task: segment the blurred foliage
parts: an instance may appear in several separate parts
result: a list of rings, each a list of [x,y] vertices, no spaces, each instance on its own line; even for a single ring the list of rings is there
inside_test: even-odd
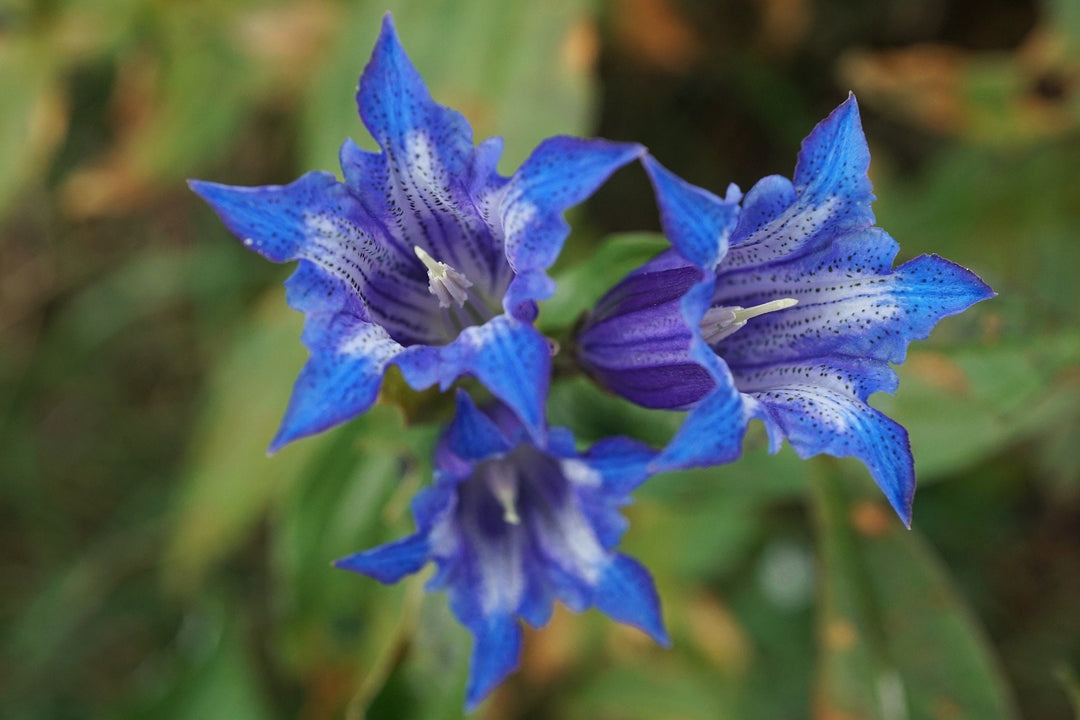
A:
[[[889,514],[859,463],[767,454],[760,428],[752,429],[743,460],[725,468],[663,475],[641,488],[624,545],[655,571],[675,647],[667,652],[596,614],[558,611],[549,627],[529,634],[522,669],[480,710],[480,717],[597,718],[1046,719],[1076,718],[1080,625],[1080,334],[1080,5],[1073,0],[896,0],[855,5],[839,0],[625,0],[602,2],[239,0],[172,3],[143,0],[26,2],[0,6],[0,585],[0,715],[21,718],[460,718],[470,639],[417,577],[392,589],[330,568],[330,560],[410,531],[409,499],[428,478],[436,425],[412,424],[389,401],[355,422],[264,456],[304,353],[279,283],[288,274],[247,254],[181,184],[189,175],[246,185],[284,182],[311,168],[336,170],[336,150],[346,135],[372,147],[355,114],[355,85],[386,7],[436,98],[465,112],[479,137],[505,135],[507,173],[545,136],[567,132],[641,141],[674,170],[712,190],[790,170],[799,139],[852,89],[858,93],[872,150],[879,222],[900,241],[904,256],[938,252],[980,272],[1000,296],[943,325],[908,355],[897,396],[874,399],[910,429],[921,484],[910,534]],[[663,245],[646,181],[627,169],[574,216],[575,231],[556,269],[561,290],[542,310],[540,326],[561,336],[605,289]],[[680,416],[632,408],[577,377],[559,378],[548,411],[587,443],[616,432],[664,443]],[[447,409],[424,395],[407,412],[439,419]],[[384,395],[402,397],[393,377]]]

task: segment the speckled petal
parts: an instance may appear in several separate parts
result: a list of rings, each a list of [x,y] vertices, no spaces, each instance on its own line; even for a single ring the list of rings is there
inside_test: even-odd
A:
[[[922,256],[889,271],[897,244],[881,229],[873,228],[840,237],[825,248],[792,261],[728,274],[718,278],[715,304],[748,307],[780,298],[795,298],[799,305],[752,319],[746,327],[715,345],[716,352],[732,366],[761,364],[841,354],[901,363],[911,341],[927,337],[937,322],[995,294],[972,272],[937,256]]]
[[[469,191],[487,189],[496,178],[497,142],[474,147],[471,128],[461,113],[436,103],[399,42],[391,18],[387,14],[372,57],[361,78],[357,98],[362,119],[384,153],[365,153],[350,141],[341,148],[341,163],[347,183],[385,230],[405,247],[420,246],[438,261],[448,263],[490,294],[502,293],[495,285],[509,281],[507,262]]]
[[[731,237],[731,248],[722,261],[719,271],[764,264],[817,249],[840,235],[871,226],[875,220],[870,206],[874,198],[867,175],[870,159],[854,95],[852,95],[814,129],[804,142],[797,163],[793,185],[777,177],[765,178],[747,194],[747,217],[740,222]]]
[[[307,260],[344,284],[339,291],[362,298],[372,321],[385,327],[399,342],[440,341],[433,318],[438,309],[428,292],[426,274],[414,256],[408,257],[380,231],[366,211],[348,189],[328,173],[312,172],[285,186],[237,187],[198,181],[190,182],[192,189],[211,205],[229,229],[250,248],[273,261]]]
[[[913,463],[907,433],[901,426],[866,404],[866,395],[878,389],[896,389],[895,374],[885,362],[852,358],[834,357],[819,361],[740,371],[735,378],[742,391],[760,403],[763,411],[756,415],[764,419],[775,450],[781,439],[787,439],[798,455],[805,458],[822,453],[839,457],[854,456],[865,464],[905,524],[910,524],[912,503],[915,487]]]

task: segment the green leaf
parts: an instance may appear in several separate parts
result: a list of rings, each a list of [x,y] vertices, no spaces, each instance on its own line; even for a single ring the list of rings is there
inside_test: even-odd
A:
[[[866,481],[855,484],[838,474],[821,473],[815,483],[822,586],[819,616],[820,658],[817,695],[819,716],[883,720],[933,720],[944,716],[977,720],[997,720],[1017,717],[1008,688],[980,630],[950,584],[942,568],[916,532],[905,530]]]
[[[667,658],[654,657],[651,662],[641,664],[637,667],[627,667],[621,664],[597,675],[565,705],[564,712],[557,716],[574,719],[603,717],[630,720],[662,720],[668,718],[678,718],[686,720],[711,720],[734,716],[732,704],[717,685],[708,668],[686,662],[684,658],[671,657]]]
[[[168,678],[167,689],[161,697],[146,702],[120,715],[123,720],[198,720],[202,718],[228,718],[232,720],[267,720],[274,717],[260,687],[257,667],[245,642],[244,619],[233,619],[222,604],[203,601],[198,608],[191,611],[185,639],[188,650],[186,662],[176,676]],[[194,653],[190,652],[192,645],[196,645]]]
[[[924,480],[956,472],[996,454],[1027,436],[1060,426],[1062,419],[1075,413],[1076,384],[1066,372],[1080,355],[1080,338],[1071,330],[996,347],[976,347],[944,353],[914,352],[899,370],[901,385],[895,397],[877,396],[872,403],[909,429],[919,479]]]
[[[274,541],[275,564],[283,582],[280,604],[284,619],[286,654],[303,673],[327,663],[335,656],[356,656],[361,639],[367,647],[371,629],[379,626],[372,618],[386,601],[396,608],[401,603],[398,594],[372,581],[331,567],[331,561],[411,533],[414,528],[408,502],[431,477],[431,454],[437,427],[405,427],[399,409],[388,406],[377,406],[335,434],[331,443],[297,476],[279,503]],[[345,633],[325,621],[329,617],[352,621],[360,610],[359,633]],[[362,656],[363,665],[371,658]]]
[[[155,103],[155,111],[147,125],[139,130],[132,151],[137,169],[154,177],[175,178],[184,177],[227,153],[236,142],[246,115],[257,98],[260,78],[252,60],[244,55],[225,31],[232,16],[222,8],[211,14],[183,4],[161,11],[160,39],[165,60],[160,94]]]
[[[298,339],[302,322],[300,315],[286,309],[277,290],[252,318],[250,327],[238,333],[236,343],[212,375],[186,467],[173,508],[174,518],[163,565],[166,584],[173,590],[187,595],[195,592],[209,567],[233,551],[274,497],[288,486],[316,451],[328,441],[329,433],[291,444],[270,459],[265,453],[284,412],[292,384],[304,361],[305,352]]]
[[[3,99],[3,110],[0,114],[0,175],[0,219],[4,216],[7,207],[27,184],[43,175],[54,150],[66,132],[67,122],[65,101],[61,92],[57,65],[49,43],[26,37],[0,38],[0,95]]]

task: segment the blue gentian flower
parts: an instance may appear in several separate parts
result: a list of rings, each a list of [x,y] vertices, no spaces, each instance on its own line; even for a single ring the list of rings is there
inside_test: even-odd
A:
[[[297,438],[313,434],[363,413],[374,403],[387,367],[396,363],[409,385],[418,390],[439,384],[444,390],[463,374],[473,375],[517,412],[532,433],[542,432],[542,409],[550,377],[550,345],[532,325],[538,302],[552,295],[555,286],[546,273],[558,255],[569,229],[561,214],[593,193],[615,170],[643,154],[641,146],[565,137],[546,139],[509,179],[495,172],[503,141],[494,137],[474,147],[471,128],[461,114],[435,103],[398,41],[388,14],[372,56],[361,77],[357,99],[362,120],[383,151],[368,153],[347,140],[340,153],[344,184],[327,172],[310,172],[289,185],[243,188],[193,180],[191,186],[247,246],[274,262],[298,260],[300,265],[286,284],[289,305],[307,315],[303,338],[311,356],[296,383],[283,423],[271,446],[272,451]]]
[[[648,477],[647,466],[656,452],[624,437],[603,440],[583,455],[578,453],[570,431],[553,427],[539,445],[517,417],[502,404],[481,412],[463,391],[458,394],[457,412],[437,447],[434,483],[416,496],[412,506],[418,528],[414,535],[337,561],[335,565],[391,584],[433,562],[438,568],[427,589],[447,589],[453,614],[475,637],[466,704],[471,709],[517,667],[522,635],[518,617],[536,628],[548,623],[556,598],[576,612],[594,606],[618,621],[636,626],[665,646],[668,641],[662,622],[658,597],[649,573],[638,562],[613,550],[628,524],[617,508],[629,503],[629,493]]]
[[[690,409],[683,425],[652,466],[656,470],[720,464],[737,458],[749,419],[764,420],[774,453],[786,438],[801,458],[820,454],[857,457],[865,463],[903,521],[909,525],[915,484],[912,458],[906,430],[866,403],[873,392],[895,392],[898,378],[889,363],[903,363],[909,341],[926,337],[938,321],[995,294],[972,272],[935,255],[920,256],[893,269],[898,243],[874,224],[871,186],[867,176],[870,158],[853,95],[813,130],[802,146],[793,181],[776,175],[762,179],[743,197],[734,185],[722,199],[675,176],[650,157],[644,161],[658,199],[664,230],[674,247],[625,279],[600,301],[578,337],[577,356],[589,373],[608,388],[641,405],[654,408]]]

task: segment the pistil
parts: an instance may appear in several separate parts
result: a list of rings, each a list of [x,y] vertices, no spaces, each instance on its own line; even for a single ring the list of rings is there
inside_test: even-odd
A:
[[[517,511],[517,476],[515,470],[511,464],[501,461],[496,461],[490,466],[487,478],[489,488],[503,510],[503,518],[506,523],[517,526],[521,521]]]
[[[427,269],[429,290],[438,300],[440,308],[449,308],[453,303],[462,308],[469,299],[468,288],[472,287],[473,283],[467,279],[464,275],[446,263],[437,261],[419,246],[414,246],[414,252]]]
[[[710,308],[705,314],[700,324],[704,339],[706,343],[712,345],[728,337],[746,325],[748,320],[758,316],[792,307],[799,302],[794,298],[783,298],[748,308],[737,306],[723,306]]]

